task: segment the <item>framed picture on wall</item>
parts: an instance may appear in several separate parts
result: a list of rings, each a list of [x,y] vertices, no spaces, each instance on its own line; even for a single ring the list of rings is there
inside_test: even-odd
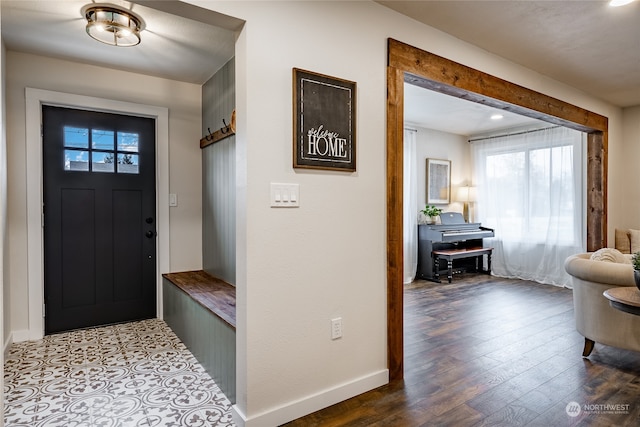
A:
[[[334,170],[352,172],[356,170],[356,82],[349,81],[295,68],[293,68],[293,79],[294,126],[293,133],[293,167]]]
[[[451,199],[451,160],[432,159],[428,158],[426,160],[426,204],[449,204]]]

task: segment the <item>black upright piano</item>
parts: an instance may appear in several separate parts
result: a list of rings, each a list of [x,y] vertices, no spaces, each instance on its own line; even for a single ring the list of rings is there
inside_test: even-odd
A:
[[[440,214],[440,224],[418,224],[418,261],[416,278],[439,282],[440,272],[447,271],[449,282],[453,271],[460,271],[479,270],[478,262],[482,262],[482,255],[487,254],[490,265],[491,248],[485,248],[483,238],[494,237],[494,230],[483,226],[479,223],[466,223],[459,212],[448,212]]]

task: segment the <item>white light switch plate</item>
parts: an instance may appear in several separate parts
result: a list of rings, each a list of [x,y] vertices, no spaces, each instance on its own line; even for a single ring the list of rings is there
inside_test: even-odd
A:
[[[270,195],[271,207],[277,207],[288,208],[299,207],[299,184],[283,183],[270,183]]]

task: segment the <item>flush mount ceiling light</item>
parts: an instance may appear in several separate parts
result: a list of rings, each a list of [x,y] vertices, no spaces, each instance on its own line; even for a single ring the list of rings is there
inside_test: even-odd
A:
[[[87,34],[94,39],[106,44],[117,46],[134,46],[140,43],[140,33],[144,28],[145,25],[143,20],[132,12],[110,4],[91,4],[83,7],[82,12],[87,21],[86,30]]]
[[[612,7],[617,7],[626,5],[631,3],[635,0],[610,0],[609,5]]]

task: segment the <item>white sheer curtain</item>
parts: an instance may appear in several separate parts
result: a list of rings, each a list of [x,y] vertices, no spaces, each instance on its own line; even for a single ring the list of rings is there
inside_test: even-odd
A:
[[[583,138],[580,132],[561,127],[555,127],[471,141],[477,181],[477,218],[482,224],[495,230],[495,238],[485,240],[485,244],[493,246],[493,271],[494,275],[532,280],[542,283],[569,286],[569,279],[563,265],[567,256],[584,251],[583,214],[584,210],[583,193]]]
[[[411,283],[415,278],[417,267],[417,220],[418,216],[417,197],[417,169],[416,146],[416,139],[417,131],[409,129],[404,129],[403,180],[403,225],[404,255],[404,284]]]

